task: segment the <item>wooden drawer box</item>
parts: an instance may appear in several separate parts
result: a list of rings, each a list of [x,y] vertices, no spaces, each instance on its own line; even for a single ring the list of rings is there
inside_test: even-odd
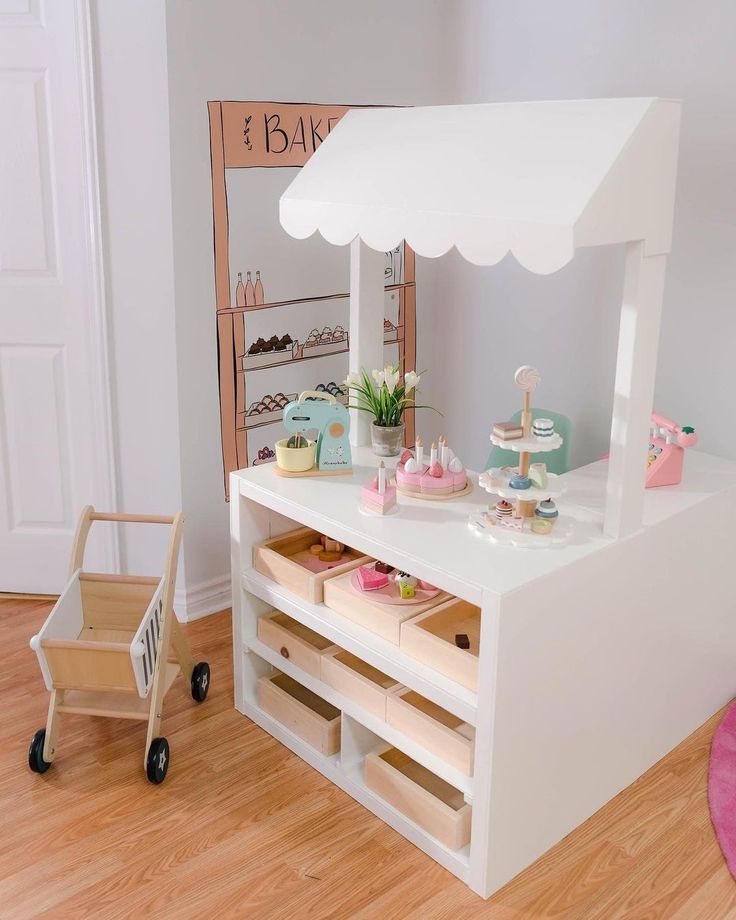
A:
[[[395,644],[400,644],[400,632],[402,623],[407,620],[431,609],[451,598],[449,594],[441,592],[433,599],[424,603],[401,605],[380,604],[370,598],[370,593],[357,592],[351,585],[352,571],[326,581],[324,588],[324,603],[330,608],[374,633]]]
[[[336,650],[337,646],[305,625],[277,610],[258,619],[258,637],[264,644],[277,651],[286,659],[316,678],[321,680],[321,657],[327,650]]]
[[[390,747],[384,750],[366,754],[364,772],[366,785],[379,796],[450,849],[459,850],[470,842],[472,808],[464,802],[463,794],[397,749]]]
[[[478,662],[480,631],[480,609],[462,600],[455,598],[430,611],[402,623],[400,648],[408,654],[470,690],[477,691]],[[455,640],[456,634],[467,634],[471,648],[467,650],[456,647]]]
[[[341,715],[338,709],[287,675],[279,672],[259,678],[257,689],[257,698],[259,707],[274,718],[286,728],[326,756],[332,755],[340,751],[340,729]]]
[[[347,651],[341,649],[322,656],[322,680],[346,697],[350,698],[359,706],[383,720],[386,718],[386,697],[401,686],[398,682]]]
[[[409,688],[403,688],[387,696],[386,721],[391,725],[454,768],[466,775],[472,775],[475,731],[474,727]]]
[[[323,599],[323,585],[326,580],[364,564],[372,560],[346,546],[344,556],[348,558],[341,564],[334,565],[322,571],[314,571],[306,566],[315,564],[316,557],[310,553],[310,546],[320,542],[320,534],[309,528],[302,528],[268,540],[254,546],[254,566],[257,571],[277,582],[311,603],[321,603]]]

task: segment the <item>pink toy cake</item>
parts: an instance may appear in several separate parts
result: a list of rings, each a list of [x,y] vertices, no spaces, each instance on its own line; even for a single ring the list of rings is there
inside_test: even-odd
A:
[[[430,497],[447,497],[457,493],[464,492],[468,484],[466,471],[461,462],[451,451],[444,438],[440,438],[439,447],[433,443],[428,458],[425,458],[421,439],[417,438],[415,451],[405,450],[401,457],[396,469],[396,483],[399,490],[408,493]]]
[[[383,461],[381,461],[379,472],[370,485],[361,487],[361,504],[368,510],[376,514],[384,515],[391,511],[396,505],[396,487],[389,484],[387,475]]]

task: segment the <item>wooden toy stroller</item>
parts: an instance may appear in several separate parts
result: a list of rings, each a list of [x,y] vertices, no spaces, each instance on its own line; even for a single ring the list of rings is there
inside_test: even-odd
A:
[[[43,773],[51,766],[58,746],[61,714],[70,713],[148,721],[143,767],[151,783],[162,783],[169,767],[169,746],[166,738],[159,736],[164,696],[181,669],[196,702],[203,702],[209,689],[210,669],[206,662],[194,663],[188,645],[172,610],[183,517],[179,512],[174,517],[95,512],[93,506],[85,506],[78,524],[71,552],[70,579],[40,632],[29,641],[38,658],[47,689],[51,692],[46,728],[36,732],[29,747],[29,766],[34,772]],[[165,571],[161,578],[155,577],[88,573],[81,570],[89,529],[94,521],[128,522],[171,525]],[[177,662],[167,660],[172,646]]]

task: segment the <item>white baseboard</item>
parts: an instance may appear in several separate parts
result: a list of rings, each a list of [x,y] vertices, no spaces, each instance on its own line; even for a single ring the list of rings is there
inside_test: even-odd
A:
[[[180,622],[190,622],[221,611],[231,606],[232,598],[231,578],[230,574],[206,581],[185,589],[177,588],[175,592],[174,608]]]

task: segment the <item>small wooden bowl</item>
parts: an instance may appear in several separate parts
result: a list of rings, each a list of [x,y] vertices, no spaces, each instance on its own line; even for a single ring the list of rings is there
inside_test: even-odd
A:
[[[307,472],[314,467],[316,459],[316,442],[309,440],[307,447],[299,448],[287,447],[288,439],[282,439],[275,442],[276,460],[277,464],[280,468],[289,472]]]

